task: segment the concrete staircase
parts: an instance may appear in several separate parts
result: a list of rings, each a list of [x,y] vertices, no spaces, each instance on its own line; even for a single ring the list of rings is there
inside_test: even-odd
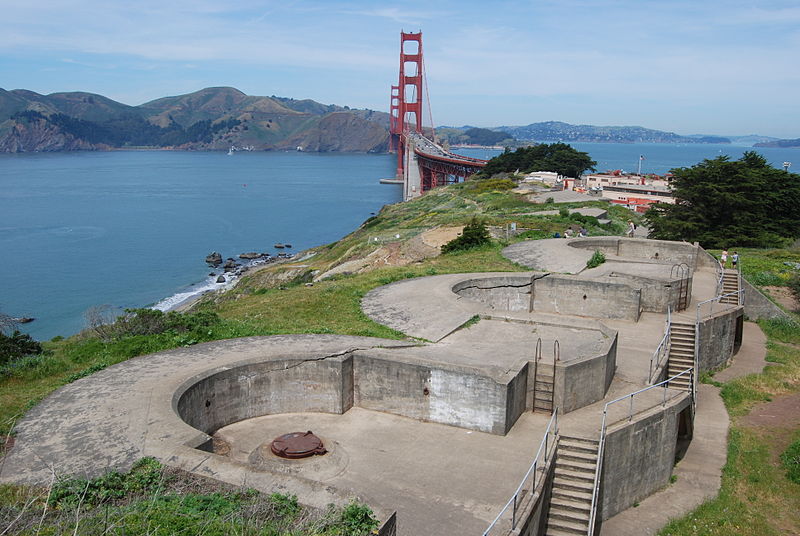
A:
[[[553,410],[554,384],[554,366],[550,365],[545,365],[540,362],[537,366],[535,378],[533,408],[533,412],[540,411],[552,414]]]
[[[548,515],[546,535],[550,536],[589,535],[589,521],[597,462],[598,441],[562,435],[559,440],[550,505]]]
[[[667,378],[672,377],[681,372],[694,367],[695,345],[695,325],[691,323],[672,322],[670,330],[670,349],[668,357]],[[670,383],[669,387],[679,389],[688,389],[691,385],[691,377],[686,375],[676,379]]]
[[[723,295],[739,291],[739,274],[737,270],[724,269],[723,273],[722,286],[721,292]],[[720,303],[738,305],[739,303],[739,297],[738,293],[733,295],[725,296],[720,299]]]

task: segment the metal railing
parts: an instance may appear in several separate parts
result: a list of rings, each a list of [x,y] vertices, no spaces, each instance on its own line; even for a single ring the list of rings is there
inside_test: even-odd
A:
[[[522,506],[522,495],[526,492],[530,491],[529,497],[533,497],[537,484],[537,480],[536,475],[539,469],[540,458],[542,458],[545,468],[548,460],[552,458],[553,451],[557,445],[558,429],[558,408],[555,408],[545,431],[545,434],[541,442],[531,465],[515,492],[496,517],[483,533],[483,536],[489,535],[491,530],[500,523],[501,518],[511,509],[511,526],[512,530],[516,528],[518,521],[518,511]],[[525,486],[530,479],[530,487]],[[539,483],[541,484],[543,480],[540,478]]]
[[[744,289],[740,288],[739,290],[723,294],[719,294],[713,298],[699,302],[696,307],[696,324],[699,324],[701,318],[707,318],[713,315],[714,307],[714,303],[720,303],[723,298],[730,296],[738,295],[738,303],[741,304],[743,300]],[[710,304],[708,312],[701,317],[700,311],[702,306],[707,304]]]
[[[588,529],[588,536],[593,535],[593,529],[596,521],[597,507],[597,503],[599,494],[600,478],[602,471],[604,448],[606,438],[607,428],[608,409],[612,405],[622,401],[629,400],[630,402],[628,416],[628,421],[632,420],[634,413],[633,409],[635,396],[642,393],[663,385],[663,392],[662,407],[666,405],[668,384],[680,377],[688,375],[690,379],[690,387],[689,392],[693,401],[695,396],[694,383],[694,368],[689,368],[663,381],[618,398],[606,403],[604,407],[600,435],[597,460]]]
[[[668,307],[665,331],[660,343],[651,357],[649,370],[648,383],[652,383],[654,373],[658,370],[661,365],[662,361],[668,358],[670,349],[671,321],[671,308]]]

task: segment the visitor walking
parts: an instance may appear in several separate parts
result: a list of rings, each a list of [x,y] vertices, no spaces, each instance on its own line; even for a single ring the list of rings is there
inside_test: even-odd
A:
[[[726,267],[728,257],[728,253],[727,249],[724,249],[721,254],[720,263],[723,269],[727,268]]]
[[[733,269],[737,269],[737,267],[739,259],[739,255],[737,251],[734,251],[732,257],[731,257]]]
[[[626,235],[633,238],[636,227],[632,220],[628,220],[628,229]]]

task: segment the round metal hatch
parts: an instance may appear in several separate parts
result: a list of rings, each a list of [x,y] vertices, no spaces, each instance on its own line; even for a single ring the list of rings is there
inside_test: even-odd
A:
[[[309,457],[315,455],[322,455],[327,452],[321,439],[310,431],[305,432],[296,432],[283,435],[273,440],[270,447],[273,454],[280,457],[290,459],[297,459]]]

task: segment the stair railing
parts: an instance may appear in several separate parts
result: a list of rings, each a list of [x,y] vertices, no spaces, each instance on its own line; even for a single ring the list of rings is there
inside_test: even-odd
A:
[[[539,337],[535,346],[534,359],[533,389],[532,412],[535,412],[536,406],[536,385],[538,378],[538,363],[541,359],[542,351],[542,341],[541,337]]]
[[[679,311],[688,308],[689,302],[689,278],[691,271],[689,265],[682,261],[681,263],[675,264],[671,267],[670,278],[678,278],[680,282],[679,285],[679,290],[678,305],[675,309]]]
[[[524,505],[522,500],[523,492],[530,491],[529,497],[533,497],[537,484],[536,474],[540,469],[540,461],[544,464],[544,468],[555,453],[558,443],[559,430],[558,417],[558,409],[555,408],[549,422],[532,463],[515,492],[496,517],[484,532],[483,536],[489,535],[491,530],[497,526],[503,516],[510,510],[511,514],[511,526],[512,530],[516,528],[519,521],[518,512]],[[546,479],[539,479],[539,485]],[[529,489],[525,484],[530,480]]]
[[[669,355],[671,343],[670,339],[671,331],[671,309],[668,305],[667,319],[664,334],[658,346],[650,359],[650,366],[649,370],[648,383],[652,383],[654,374]]]
[[[623,396],[606,403],[604,407],[599,439],[597,460],[592,497],[588,530],[588,536],[593,535],[597,512],[599,496],[600,480],[604,458],[604,448],[607,432],[608,409],[612,405],[629,399],[628,421],[631,421],[634,414],[634,399],[636,395],[658,387],[663,385],[663,392],[662,407],[666,405],[667,399],[667,391],[670,382],[674,382],[677,378],[688,376],[690,387],[689,392],[694,404],[695,392],[694,388],[695,380],[694,368],[689,368],[663,381]]]

